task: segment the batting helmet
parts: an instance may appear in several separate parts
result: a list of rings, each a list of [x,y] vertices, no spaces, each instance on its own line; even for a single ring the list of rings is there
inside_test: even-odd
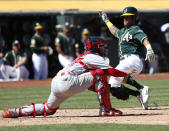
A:
[[[86,42],[86,48],[87,50],[91,50],[92,51],[100,54],[101,55],[105,54],[104,53],[104,48],[106,45],[105,41],[101,38],[99,37],[90,37]]]
[[[132,6],[124,8],[123,12],[121,16],[133,16],[137,17],[138,13],[137,9],[134,7],[130,7]]]

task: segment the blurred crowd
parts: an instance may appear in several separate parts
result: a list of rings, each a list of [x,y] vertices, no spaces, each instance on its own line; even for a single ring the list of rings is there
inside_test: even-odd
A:
[[[67,22],[62,25],[55,25],[55,34],[52,40],[50,33],[46,32],[46,28],[42,23],[36,22],[33,27],[34,33],[33,35],[28,34],[24,35],[22,39],[15,39],[11,42],[10,46],[6,44],[6,40],[3,35],[2,31],[0,26],[0,81],[20,81],[29,79],[33,79],[37,80],[42,79],[46,79],[49,77],[53,77],[57,72],[59,70],[64,67],[70,63],[77,57],[81,55],[85,50],[85,42],[91,34],[91,28],[79,28],[73,29],[71,24]],[[168,72],[168,63],[161,45],[164,43],[169,43],[169,23],[165,24],[161,26],[161,30],[151,23],[146,23],[148,22],[143,20],[137,23],[145,32],[148,36],[156,55],[156,60],[152,63],[148,63],[144,62],[145,68],[148,69],[147,73],[152,74],[162,71],[159,67],[160,64],[164,64],[167,69],[164,70]],[[100,30],[100,36],[107,40],[110,38],[111,44],[112,38],[105,27],[105,25],[101,25]],[[26,24],[24,30],[30,30]],[[99,34],[94,34],[92,30],[92,35],[97,35]],[[77,36],[72,32],[76,32]]]
[[[3,34],[0,34],[0,47],[1,45],[0,52],[0,81],[19,81],[26,80],[32,78],[36,80],[43,79],[47,79],[49,76],[49,67],[47,66],[55,65],[50,68],[52,72],[56,74],[59,69],[63,68],[70,63],[77,57],[81,55],[84,51],[84,47],[85,41],[89,38],[90,34],[89,30],[85,27],[81,32],[81,38],[79,39],[75,39],[72,34],[71,31],[71,27],[69,23],[67,22],[63,25],[56,25],[55,29],[56,29],[57,34],[54,40],[54,46],[50,45],[51,40],[50,35],[44,32],[44,26],[43,26],[38,22],[33,26],[34,32],[33,36],[29,37],[30,36],[26,36],[22,39],[27,39],[24,44],[20,41],[16,39],[12,42],[12,48],[6,51],[5,52],[6,47],[5,40],[3,37]],[[32,74],[32,76],[29,75]]]

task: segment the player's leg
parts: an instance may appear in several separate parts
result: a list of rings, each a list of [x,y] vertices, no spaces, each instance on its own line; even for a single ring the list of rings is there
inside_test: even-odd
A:
[[[46,55],[43,55],[42,58],[42,63],[43,61],[42,67],[42,71],[41,75],[42,79],[47,79],[48,77],[48,61]]]
[[[3,116],[5,118],[19,117],[26,116],[39,116],[43,115],[45,116],[54,114],[59,107],[61,103],[62,103],[71,96],[75,94],[79,93],[83,91],[88,87],[92,85],[93,81],[93,76],[88,74],[90,73],[89,71],[89,73],[80,77],[68,75],[62,75],[60,74],[54,77],[51,84],[51,93],[46,103],[40,104],[33,104],[24,106],[19,108],[16,108],[5,110],[4,109]],[[79,79],[81,80],[78,80]]]
[[[41,55],[39,55],[35,53],[33,53],[32,58],[33,65],[34,73],[34,79],[36,80],[40,79],[41,75],[41,65],[42,67],[41,60]]]
[[[35,104],[33,103],[30,105],[23,106],[19,108],[13,108],[6,110],[4,110],[3,115],[4,118],[13,118],[25,116],[31,116],[35,117],[36,116],[43,116],[43,114],[45,118],[47,115],[51,115],[55,113],[58,108],[58,107],[55,108],[51,106],[55,104],[52,104],[56,102],[54,101],[58,99],[51,91],[51,93],[47,102],[42,104]]]
[[[91,71],[91,72],[94,77],[94,83],[95,91],[97,92],[97,96],[100,104],[100,108],[99,115],[102,116],[118,116],[122,115],[122,112],[118,110],[112,108],[111,105],[110,98],[109,87],[107,83],[107,77],[103,70],[99,69],[95,70],[97,71]]]
[[[31,116],[35,117],[36,116],[40,116],[44,115],[45,118],[47,115],[51,115],[54,114],[59,107],[59,105],[69,97],[70,96],[65,96],[63,93],[63,89],[60,93],[59,90],[66,88],[65,85],[67,84],[61,83],[60,82],[62,81],[59,78],[55,77],[52,81],[51,88],[51,92],[49,97],[47,101],[48,102],[46,102],[42,104],[34,104],[23,106],[19,108],[14,108],[6,110],[4,110],[3,115],[4,118],[12,118],[26,116]],[[56,82],[56,80],[59,84],[58,85]]]
[[[120,61],[119,65],[115,68],[121,70],[121,71],[125,71],[129,69],[134,68],[136,69],[136,73],[132,74],[133,75],[129,77],[124,79],[125,78],[122,78],[118,79],[118,81],[112,77],[109,82],[111,85],[111,87],[115,87],[112,85],[117,85],[116,83],[120,84],[118,86],[122,83],[126,83],[131,85],[135,87],[139,90],[140,94],[138,97],[139,97],[139,102],[140,100],[143,108],[143,109],[147,109],[147,104],[146,104],[148,100],[148,88],[147,86],[143,86],[134,80],[132,77],[137,75],[142,71],[143,65],[141,60],[137,55],[133,55],[128,57],[122,61]]]
[[[25,66],[23,65],[17,68],[20,70],[17,75],[18,75],[19,80],[27,80],[29,76],[29,72]]]
[[[12,70],[12,67],[7,65],[5,65],[6,72],[1,71],[4,81],[9,81],[10,76],[9,75]]]

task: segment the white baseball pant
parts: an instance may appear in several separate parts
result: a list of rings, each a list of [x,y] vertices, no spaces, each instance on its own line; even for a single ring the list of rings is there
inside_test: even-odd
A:
[[[29,72],[24,65],[21,66],[17,68],[14,72],[12,71],[13,67],[8,65],[5,65],[6,72],[1,71],[2,75],[4,79],[4,81],[16,81],[23,80],[27,80],[29,76]]]
[[[127,56],[129,55],[124,55],[124,57],[125,59],[121,61],[120,62],[117,66],[116,69],[121,70],[119,71],[124,71],[128,70],[132,68],[135,68],[136,69],[136,73],[135,73],[131,75],[132,77],[137,75],[141,72],[143,68],[143,64],[141,59],[140,59],[139,55],[131,54],[132,55]],[[109,80],[109,84],[111,84],[111,87],[120,87],[124,79],[124,77],[115,77],[111,76]]]
[[[60,63],[62,66],[63,67],[64,67],[70,64],[74,59],[72,56],[69,56],[69,59],[65,58],[63,55],[59,54],[58,55],[58,59]]]
[[[46,55],[42,54],[39,54],[33,53],[32,58],[33,65],[34,71],[34,78],[35,80],[42,79],[47,79],[48,75],[48,63]]]

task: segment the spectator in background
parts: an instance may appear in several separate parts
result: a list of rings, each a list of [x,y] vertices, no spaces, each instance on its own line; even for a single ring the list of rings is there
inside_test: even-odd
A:
[[[1,64],[4,54],[5,45],[5,41],[2,34],[1,33],[1,25],[0,28],[0,64]]]
[[[24,65],[26,64],[27,60],[27,54],[20,49],[20,44],[18,40],[15,40],[12,44],[12,50],[6,53],[6,54],[2,61],[1,68],[2,75],[4,79],[4,81],[12,81],[27,80],[29,76],[29,72],[28,71]]]
[[[167,23],[161,26],[161,32],[163,32],[165,37],[166,43],[169,44],[169,23]]]
[[[75,46],[75,56],[78,57],[82,54],[84,53],[85,49],[85,44],[86,40],[90,37],[90,33],[88,29],[86,28],[84,28],[81,34],[81,40],[76,43]]]
[[[43,26],[39,24],[41,23],[36,23],[34,27],[35,33],[32,38],[31,40],[31,44],[30,46],[32,50],[33,54],[32,55],[32,60],[34,71],[34,78],[35,80],[42,79],[47,79],[48,75],[48,63],[47,56],[46,56],[49,50],[49,46],[45,45],[44,40],[42,36],[42,32]]]
[[[72,62],[74,58],[73,57],[74,54],[72,53],[74,53],[73,48],[74,47],[73,44],[75,43],[73,38],[72,38],[70,33],[70,29],[69,25],[65,25],[63,28],[63,30],[61,29],[59,30],[56,38],[55,37],[55,42],[56,50],[58,53],[58,59],[60,63],[62,66],[63,67],[64,67]]]

